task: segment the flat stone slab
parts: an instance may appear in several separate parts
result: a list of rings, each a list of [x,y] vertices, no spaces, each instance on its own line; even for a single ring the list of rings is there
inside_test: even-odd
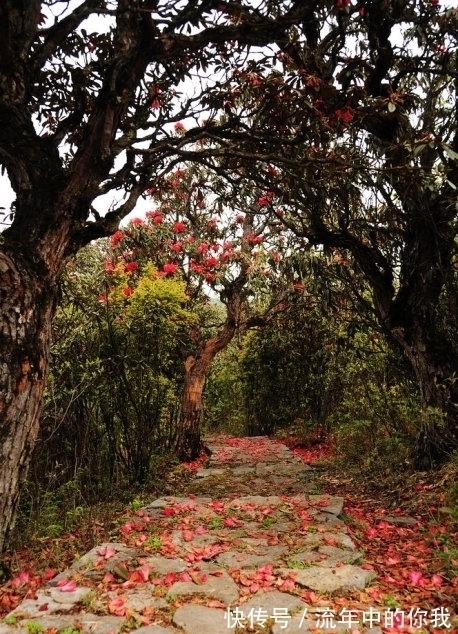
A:
[[[211,497],[196,496],[188,497],[164,496],[153,501],[153,502],[142,508],[142,511],[148,512],[149,509],[161,509],[171,505],[179,507],[183,507],[183,511],[184,513],[187,507],[191,508],[201,504],[207,504],[212,501]]]
[[[267,496],[257,495],[249,495],[245,496],[238,497],[231,501],[228,506],[233,507],[238,507],[253,504],[251,505],[258,506],[279,506],[283,503],[281,499],[278,495],[271,495]]]
[[[253,475],[255,474],[255,467],[251,465],[247,465],[249,466],[242,466],[231,469],[231,473],[236,476]]]
[[[302,569],[294,570],[296,583],[321,593],[333,593],[339,591],[345,591],[353,589],[364,589],[369,581],[375,577],[373,571],[363,569],[357,566],[351,565],[344,565],[334,569],[321,566],[312,566],[306,569]],[[284,572],[289,573],[293,572],[291,569]]]
[[[192,581],[179,581],[174,583],[168,590],[168,594],[180,596],[187,595],[197,595],[201,594],[209,598],[218,600],[226,604],[230,604],[239,600],[239,596],[238,587],[226,571],[222,570],[218,571],[219,577],[205,571],[203,566],[203,574],[207,574],[207,579],[201,583],[195,583]]]
[[[310,504],[319,508],[321,512],[329,513],[337,516],[342,513],[344,501],[343,497],[339,496],[317,495],[310,495],[308,496]],[[327,501],[327,504],[323,503]]]
[[[291,477],[302,476],[314,470],[310,466],[303,463],[289,463],[285,464],[269,463],[258,463],[256,466],[256,475],[264,475],[287,476]]]
[[[317,549],[321,544],[326,543],[326,540],[334,542],[340,547],[350,549],[348,550],[356,551],[356,546],[352,539],[345,533],[340,532],[340,531],[335,533],[329,532],[319,533],[317,532],[308,534],[303,540],[303,546],[306,550],[308,547]]]
[[[157,608],[167,608],[168,604],[166,600],[162,598],[153,596],[152,593],[153,588],[151,586],[147,587],[141,587],[124,590],[121,594],[124,599],[124,604],[127,610],[140,613],[146,608],[154,607]],[[112,592],[107,595],[110,599],[113,599],[117,596],[119,596],[117,592]]]
[[[196,473],[196,477],[199,478],[206,478],[214,476],[221,476],[225,474],[227,470],[226,469],[216,468],[201,468],[203,469],[199,469]]]
[[[10,626],[0,624],[0,634],[30,634],[26,623],[33,623],[34,627],[41,626],[43,631],[48,630],[60,631],[66,628],[82,629],[83,632],[95,634],[117,634],[121,632],[125,624],[125,618],[108,615],[101,616],[92,614],[81,613],[79,614],[70,616],[64,615],[43,615],[32,620],[25,620],[19,625]]]
[[[324,544],[316,550],[300,550],[290,555],[287,561],[296,561],[300,564],[302,562],[316,562],[318,566],[331,567],[340,566],[342,563],[347,564],[358,564],[363,561],[363,557],[362,553],[346,548],[340,548]]]
[[[159,625],[150,625],[148,626],[143,626],[135,630],[135,634],[176,634],[175,628],[169,628],[163,627]]]
[[[308,606],[297,597],[288,593],[275,590],[271,592],[259,592],[239,608],[246,614],[251,609],[261,608],[271,616],[274,614],[275,608],[280,608],[285,610],[290,614],[294,614],[304,610]]]
[[[111,571],[122,562],[129,561],[143,554],[141,550],[127,546],[121,543],[104,543],[99,546],[93,548],[80,558],[73,562],[69,568],[52,579],[49,585],[55,585],[62,579],[69,577],[74,573],[83,574],[90,577],[97,575],[102,575],[107,571]],[[115,554],[106,559],[104,553],[106,553],[107,549],[114,550]]]
[[[173,623],[187,634],[227,634],[231,631],[228,627],[227,613],[223,609],[214,608],[198,605],[186,605],[178,608],[173,616]]]
[[[152,555],[144,559],[144,564],[152,566],[154,572],[159,575],[165,575],[169,573],[177,573],[182,572],[188,568],[189,564],[180,558],[176,558],[172,559],[159,555]]]
[[[260,567],[266,564],[274,563],[284,555],[288,549],[286,546],[266,546],[266,547],[255,549],[259,552],[253,553],[249,553],[242,551],[238,551],[230,550],[220,555],[216,558],[216,562],[230,568],[237,568],[244,569]]]
[[[78,587],[74,592],[62,592],[57,588],[53,588],[41,589],[37,591],[34,599],[29,598],[22,601],[9,615],[21,618],[33,618],[51,614],[72,611],[76,605],[82,602],[84,598],[92,592],[90,588],[82,587]]]
[[[399,526],[414,526],[419,522],[415,518],[408,516],[385,516],[382,520],[388,523]]]

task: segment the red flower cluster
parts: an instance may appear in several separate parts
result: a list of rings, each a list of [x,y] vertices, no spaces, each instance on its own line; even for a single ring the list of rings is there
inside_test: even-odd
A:
[[[153,219],[154,224],[160,224],[163,222],[163,218],[161,213],[157,210],[154,210],[146,212],[146,217],[149,218]]]
[[[217,258],[213,257],[209,257],[204,260],[204,262],[205,266],[210,267],[214,267],[218,264],[219,260]]]
[[[176,273],[178,269],[178,265],[174,263],[168,263],[163,266],[162,271],[164,274],[168,275],[172,275]]]
[[[258,205],[260,208],[268,206],[272,199],[274,195],[273,191],[268,191],[263,195],[258,198]]]
[[[187,229],[186,225],[182,222],[178,221],[174,223],[173,227],[173,231],[176,233],[182,233],[186,231]]]
[[[160,108],[161,104],[159,97],[161,90],[157,87],[153,87],[152,91],[151,92],[152,99],[150,103],[150,108],[154,110],[156,110]]]
[[[111,245],[112,247],[116,247],[123,238],[124,236],[123,232],[118,230],[112,235],[111,240]]]
[[[129,262],[125,265],[124,270],[125,273],[129,273],[134,271],[138,269],[138,265],[136,262],[130,261],[132,262]]]
[[[330,118],[331,122],[337,123],[339,126],[345,127],[353,120],[354,116],[354,110],[349,107],[345,107],[341,109],[336,109],[332,114]]]
[[[253,245],[259,244],[263,242],[263,238],[262,236],[252,233],[247,236],[247,240],[248,244]]]

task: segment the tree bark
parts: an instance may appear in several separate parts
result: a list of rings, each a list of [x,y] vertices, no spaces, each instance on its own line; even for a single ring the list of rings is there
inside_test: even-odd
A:
[[[39,426],[39,419],[47,369],[50,340],[50,325],[55,306],[55,296],[52,285],[40,279],[24,259],[4,251],[0,253],[0,296],[2,300],[2,322],[0,336],[0,552],[4,550],[12,531],[19,498],[20,489],[26,477],[32,451],[36,442]]]
[[[203,405],[202,400],[205,384],[212,362],[216,355],[228,345],[239,329],[236,321],[229,316],[224,327],[218,335],[201,343],[196,354],[187,356],[184,365],[185,376],[182,395],[180,423],[176,447],[177,456],[183,461],[192,461],[199,457],[204,449],[201,434],[203,419]]]
[[[458,446],[458,390],[453,378],[457,366],[451,347],[435,327],[434,322],[425,322],[414,319],[413,323],[402,326],[398,325],[391,330],[392,337],[402,350],[412,369],[419,388],[423,414],[420,427],[412,453],[413,464],[416,469],[425,470],[431,469],[450,457]]]
[[[185,362],[185,376],[182,397],[182,405],[180,423],[180,429],[177,447],[177,453],[181,461],[190,461],[198,458],[202,451],[203,447],[201,436],[201,428],[203,420],[203,411],[202,398],[206,377],[209,371],[211,363],[216,353],[212,354],[211,350],[203,351],[208,353],[201,355],[197,358],[190,356]]]
[[[195,338],[198,350],[193,354],[188,354],[185,359],[184,366],[185,377],[182,397],[180,423],[176,445],[176,452],[181,461],[191,461],[198,458],[204,448],[201,437],[201,431],[203,419],[203,410],[202,399],[205,382],[213,360],[218,353],[226,348],[236,333],[240,332],[248,327],[248,322],[241,322],[244,298],[244,288],[247,278],[246,267],[242,267],[240,274],[233,281],[228,283],[219,297],[226,306],[226,320],[220,331],[214,337],[203,341],[196,332]]]

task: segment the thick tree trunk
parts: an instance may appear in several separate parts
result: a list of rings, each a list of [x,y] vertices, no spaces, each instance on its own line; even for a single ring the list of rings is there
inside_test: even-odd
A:
[[[190,461],[198,458],[203,449],[203,445],[201,437],[201,430],[203,419],[203,410],[202,399],[205,382],[212,360],[201,356],[200,358],[188,357],[185,363],[185,378],[182,396],[182,403],[179,434],[177,446],[177,453],[180,459],[184,461]]]
[[[452,349],[436,330],[432,322],[428,323],[416,323],[404,328],[396,327],[392,332],[394,338],[403,351],[411,366],[419,387],[423,416],[420,428],[412,454],[415,469],[429,469],[448,459],[458,447],[458,394],[457,387],[453,380],[453,376],[456,371],[456,361],[453,357]]]
[[[0,355],[0,553],[5,549],[13,527],[18,504],[21,486],[26,478],[31,455],[37,438],[42,399],[47,371],[51,321],[55,305],[54,292],[49,282],[44,283],[22,258],[0,251],[0,294],[1,308]]]

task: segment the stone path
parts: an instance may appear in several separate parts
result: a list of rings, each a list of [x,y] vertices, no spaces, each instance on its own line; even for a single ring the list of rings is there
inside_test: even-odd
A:
[[[340,632],[351,630],[381,634],[380,627],[357,626],[358,615],[345,607],[346,597],[351,598],[371,580],[373,573],[361,567],[362,559],[339,516],[343,505],[343,498],[321,494],[315,489],[313,469],[294,457],[285,445],[260,437],[256,439],[233,439],[229,446],[215,439],[208,443],[213,453],[208,466],[200,470],[190,486],[188,497],[164,497],[131,515],[110,542],[93,549],[15,609],[0,625],[0,634],[26,633],[33,634],[46,630],[53,634],[74,634],[78,631],[108,634],[134,630],[140,634],[220,634],[250,632],[297,634],[312,630]],[[327,596],[330,603],[338,598],[343,609],[338,615],[326,609]]]

